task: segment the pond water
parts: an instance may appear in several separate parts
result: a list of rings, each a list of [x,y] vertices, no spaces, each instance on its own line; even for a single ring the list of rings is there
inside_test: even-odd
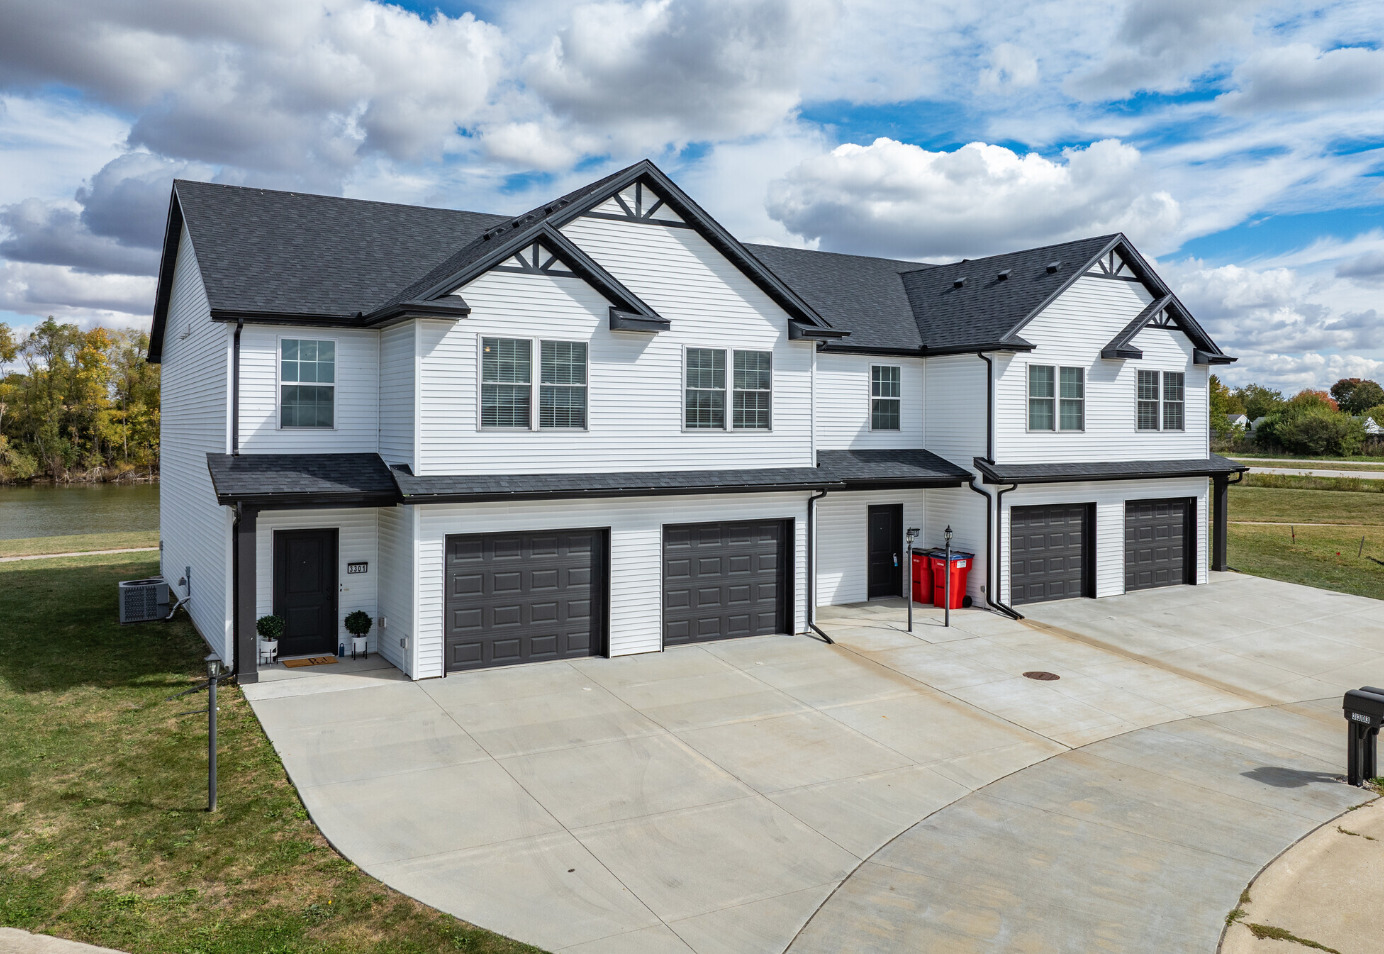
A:
[[[157,484],[93,484],[89,485],[38,485],[15,487],[0,487],[0,539],[13,539],[95,533],[148,530],[157,530],[159,525],[159,489]]]

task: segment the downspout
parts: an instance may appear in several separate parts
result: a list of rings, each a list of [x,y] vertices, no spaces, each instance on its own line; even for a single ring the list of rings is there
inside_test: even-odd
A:
[[[807,599],[806,616],[808,628],[817,634],[826,644],[834,644],[833,640],[815,624],[815,509],[816,501],[826,496],[829,491],[823,488],[810,497],[807,502],[806,587]]]
[[[231,456],[239,456],[239,426],[240,392],[239,384],[240,368],[240,344],[243,327],[243,319],[238,319],[233,337],[231,420]]]
[[[993,609],[1015,620],[1023,619],[1022,614],[998,600],[998,568],[995,517],[1004,493],[1014,489],[1017,485],[1002,489],[994,496],[976,483],[976,476],[972,474],[968,486],[975,492],[986,498],[986,545],[987,583],[985,589],[986,603]],[[978,351],[976,355],[986,363],[986,462],[994,464],[994,419],[993,360],[984,351]]]

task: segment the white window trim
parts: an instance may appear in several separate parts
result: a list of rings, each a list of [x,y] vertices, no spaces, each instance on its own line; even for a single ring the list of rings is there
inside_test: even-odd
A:
[[[1055,387],[1056,408],[1055,427],[1055,433],[1084,433],[1086,420],[1087,387],[1086,368],[1075,366],[1058,366],[1056,374]],[[1062,401],[1067,400],[1078,400],[1069,398],[1065,399],[1062,396],[1062,387],[1061,374],[1062,370],[1074,370],[1081,371],[1082,396],[1079,400],[1081,405],[1081,416],[1082,426],[1078,428],[1063,428],[1061,424]]]
[[[286,334],[278,334],[276,338],[273,358],[275,367],[275,384],[274,421],[276,430],[307,433],[316,432],[333,432],[338,430],[340,405],[337,400],[339,379],[339,358],[341,351],[340,340],[334,337],[306,337],[302,335]],[[282,389],[286,382],[282,380],[283,349],[281,344],[285,340],[322,342],[329,341],[334,345],[334,381],[329,385],[312,385],[316,386],[330,386],[333,390],[333,424],[330,428],[314,426],[287,426],[282,425],[283,398]],[[245,375],[241,375],[242,387]],[[289,382],[294,385],[302,382]]]
[[[681,347],[681,386],[678,396],[678,411],[682,434],[724,433],[729,434],[768,434],[774,431],[776,418],[777,364],[774,347],[756,348],[730,348],[684,343]],[[725,381],[723,391],[723,424],[720,428],[711,427],[703,428],[689,427],[687,423],[686,399],[688,388],[688,358],[686,353],[690,350],[718,351],[722,353],[725,372]],[[736,351],[770,354],[770,426],[766,428],[744,427],[736,428],[733,423],[734,411],[734,355]]]
[[[773,349],[727,349],[727,418],[726,423],[728,432],[755,433],[772,433],[775,419],[774,400],[776,375],[775,373],[776,363]],[[739,352],[769,355],[770,368],[769,407],[769,428],[754,427],[734,427],[734,396],[736,389],[734,385],[734,357]],[[741,389],[750,392],[758,393],[759,389]]]
[[[1160,431],[1167,433],[1182,433],[1186,431],[1187,411],[1187,402],[1186,398],[1187,386],[1187,375],[1185,371],[1165,370],[1160,372],[1160,403],[1159,426]],[[1168,401],[1167,396],[1167,376],[1171,374],[1180,374],[1182,378],[1182,401]],[[1180,404],[1182,409],[1182,426],[1175,428],[1169,428],[1166,423],[1166,412],[1169,404]]]
[[[591,431],[592,395],[591,342],[587,339],[526,336],[482,333],[478,332],[476,338],[475,428],[477,432],[495,433],[500,432],[516,433],[541,432],[582,433]],[[529,341],[530,347],[530,420],[528,426],[492,426],[483,424],[484,341],[487,337],[497,340]],[[582,344],[586,345],[586,424],[582,427],[561,426],[541,427],[541,351],[543,342]]]
[[[1023,381],[1025,394],[1023,407],[1025,420],[1025,432],[1031,434],[1079,434],[1085,432],[1087,392],[1086,367],[1082,366],[1051,364],[1040,362],[1029,362],[1024,365]],[[1053,408],[1053,426],[1049,428],[1032,428],[1029,401],[1033,399],[1030,393],[1030,368],[1034,367],[1045,367],[1053,370],[1053,398],[1039,398],[1039,400],[1051,400]],[[1077,370],[1082,372],[1082,428],[1061,428],[1061,370]]]
[[[869,432],[875,432],[887,434],[895,434],[902,433],[904,429],[902,412],[903,404],[902,393],[903,385],[902,365],[870,364],[866,380],[867,402],[867,427]],[[878,368],[896,368],[899,372],[899,385],[900,395],[896,398],[876,398],[873,392],[874,370]],[[895,400],[899,406],[899,428],[876,429],[873,424],[873,401],[878,400]]]
[[[1135,394],[1134,417],[1134,431],[1139,434],[1151,434],[1162,433],[1163,396],[1164,392],[1162,376],[1164,372],[1158,369],[1141,368],[1136,370],[1134,377]],[[1139,406],[1142,401],[1139,392],[1139,384],[1140,372],[1149,372],[1155,374],[1158,386],[1158,396],[1155,402],[1157,406],[1156,422],[1153,428],[1140,427],[1139,419]],[[1184,379],[1184,398],[1185,396],[1185,377]],[[1184,416],[1185,414],[1185,399],[1184,401]]]

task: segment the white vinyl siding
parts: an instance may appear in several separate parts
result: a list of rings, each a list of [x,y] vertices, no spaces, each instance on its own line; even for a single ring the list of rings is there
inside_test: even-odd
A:
[[[376,620],[368,636],[368,647],[371,652],[379,651],[377,584],[381,568],[377,554],[377,512],[373,507],[356,509],[274,510],[261,511],[257,521],[256,552],[256,617],[273,613],[273,533],[278,530],[338,528],[338,577],[339,589],[337,618],[338,644],[344,644],[349,651],[348,634],[344,627],[345,615],[360,609]],[[368,572],[361,574],[347,574],[347,563],[368,562]]]
[[[943,546],[945,530],[949,526],[953,529],[952,549],[975,554],[975,560],[968,577],[967,593],[977,606],[984,606],[987,582],[986,514],[987,499],[967,487],[930,489],[925,492],[925,516],[922,537],[914,544],[921,549]],[[990,487],[992,495],[998,488]]]
[[[924,405],[928,410],[925,419],[923,447],[967,469],[972,469],[974,457],[987,455],[987,378],[985,362],[973,354],[927,358]],[[1012,405],[1010,424],[1023,432],[1025,420],[1023,385],[1021,381],[1017,402]],[[1001,360],[997,355],[995,359],[997,375]]]
[[[750,494],[587,500],[560,500],[419,506],[417,678],[443,674],[444,538],[450,534],[581,528],[610,528],[610,646],[612,655],[660,651],[662,640],[662,528],[666,525],[745,519],[765,520],[794,519],[794,632],[805,630],[805,528],[806,494]]]
[[[240,450],[245,453],[291,453],[374,452],[379,449],[381,404],[379,364],[381,345],[380,332],[372,330],[332,329],[330,338],[334,343],[334,428],[280,427],[280,340],[325,339],[325,335],[307,335],[301,327],[262,325],[245,325],[241,339],[240,378]]]
[[[1024,355],[996,355],[995,456],[999,463],[1026,463],[1184,459],[1205,457],[1207,450],[1207,366],[1193,364],[1191,341],[1176,328],[1148,327],[1139,332],[1131,342],[1144,353],[1141,359],[1101,359],[1100,352],[1151,300],[1146,290],[1139,283],[1089,277],[1081,278],[1019,332],[1036,349]],[[1082,430],[1030,431],[1027,425],[1029,396],[1028,370],[1031,365],[1082,369]],[[1185,374],[1184,430],[1163,430],[1161,401],[1156,430],[1140,430],[1138,418],[1138,371],[1158,372],[1161,398],[1164,371]],[[929,359],[929,379],[934,378],[937,359]]]
[[[817,582],[816,600],[818,607],[866,601],[868,596],[868,509],[873,506],[903,505],[903,527],[923,528],[925,490],[905,491],[833,492],[816,503],[816,562]],[[932,545],[924,537],[914,542],[920,548]]]
[[[162,356],[161,383],[160,537],[163,545],[160,572],[178,598],[186,594],[177,584],[191,567],[191,598],[186,608],[203,639],[229,664],[233,657],[231,625],[231,511],[217,504],[207,465],[207,454],[229,452],[231,334],[227,324],[213,322],[189,233],[184,228],[175,261]]]
[[[379,416],[379,452],[388,463],[412,464],[414,459],[416,358],[416,322],[408,322],[380,331]]]
[[[1010,507],[1068,503],[1094,503],[1096,507],[1096,597],[1124,594],[1125,502],[1131,500],[1192,497],[1196,499],[1196,539],[1194,547],[1197,566],[1195,578],[1199,584],[1207,583],[1208,523],[1208,480],[1204,477],[1131,481],[1105,481],[1022,486],[1004,496],[1000,524],[1000,589],[1003,603],[1009,600]]]
[[[880,357],[822,352],[817,355],[815,415],[819,449],[924,447],[924,379],[925,363],[923,359],[889,359],[885,366],[899,368],[899,426],[896,430],[872,428],[872,368],[882,365]],[[981,368],[980,362],[971,358]]]
[[[378,576],[376,581],[378,615],[387,619],[387,626],[378,633],[378,651],[397,668],[411,676],[415,670],[412,662],[415,591],[415,561],[413,527],[415,518],[414,507],[396,506],[377,510],[377,542]]]

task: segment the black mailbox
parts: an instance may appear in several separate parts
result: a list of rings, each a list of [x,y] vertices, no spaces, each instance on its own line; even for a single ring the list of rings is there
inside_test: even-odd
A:
[[[1372,686],[1346,692],[1343,701],[1343,713],[1348,722],[1348,781],[1350,785],[1363,786],[1366,780],[1377,777],[1377,740],[1380,729],[1384,724],[1384,692]]]

